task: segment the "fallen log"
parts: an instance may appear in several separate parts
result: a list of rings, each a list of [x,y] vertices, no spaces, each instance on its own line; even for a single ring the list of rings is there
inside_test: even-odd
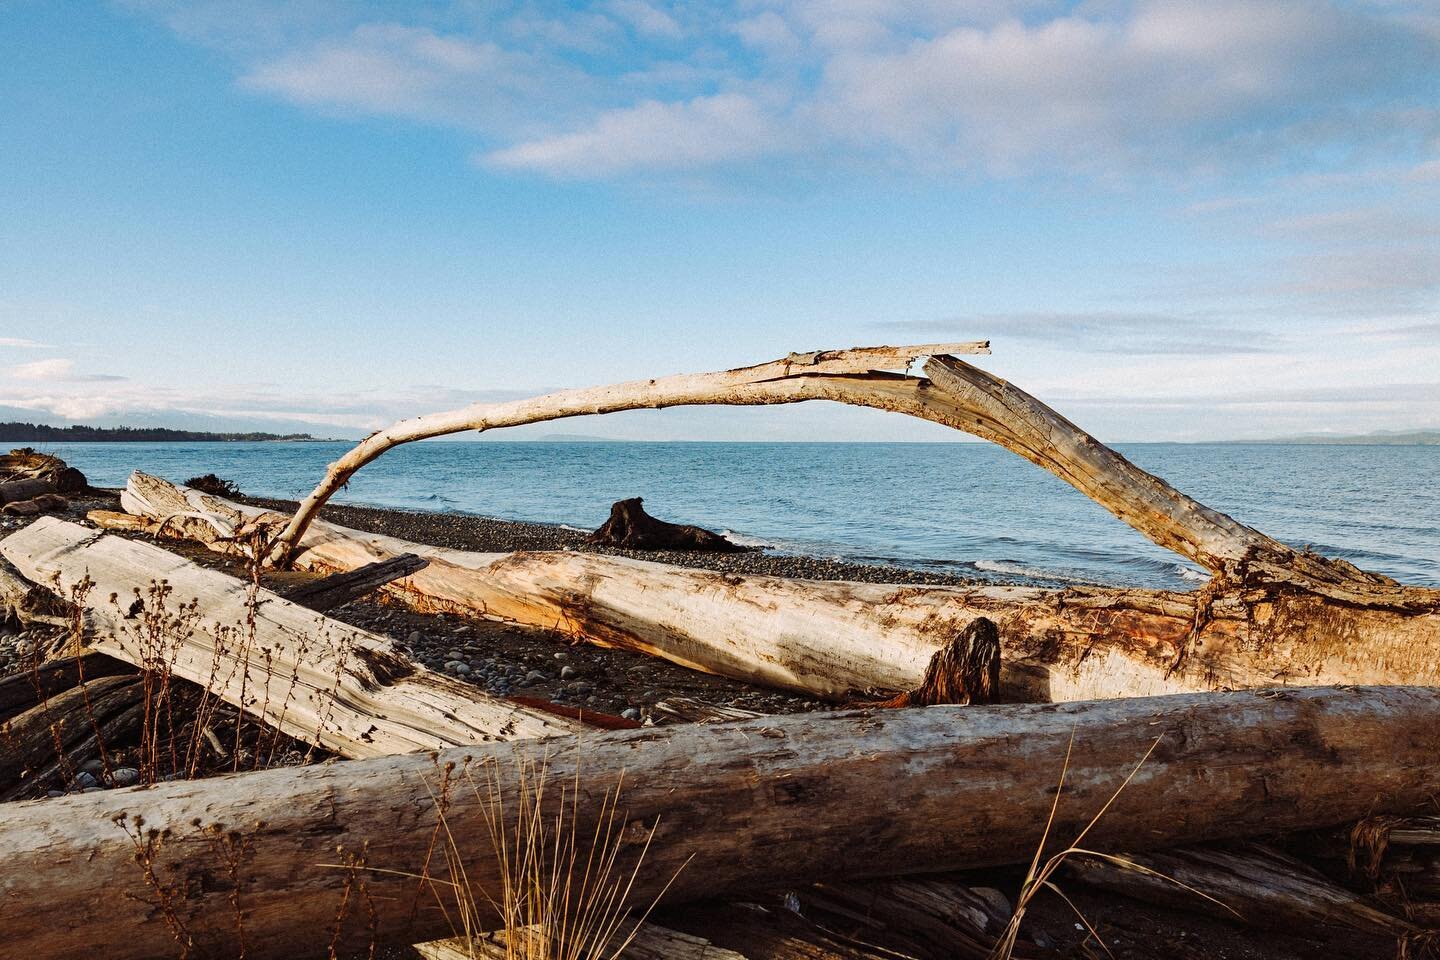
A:
[[[32,478],[16,480],[0,483],[0,505],[10,505],[31,500],[45,495],[57,495],[59,491],[55,483],[49,480]]]
[[[1143,901],[1202,913],[1240,924],[1311,934],[1318,928],[1342,928],[1393,941],[1421,934],[1422,927],[1375,907],[1360,895],[1339,886],[1300,861],[1263,845],[1253,844],[1240,850],[1194,847],[1139,854],[1125,854],[1116,859],[1075,855],[1066,860],[1065,869],[1069,877],[1090,886]]]
[[[498,698],[412,664],[381,637],[311,614],[287,600],[149,545],[96,534],[74,524],[44,521],[0,541],[0,550],[27,574],[66,589],[85,580],[92,584],[79,598],[92,617],[90,647],[137,666],[189,680],[293,736],[355,759],[509,738],[544,737],[587,729],[583,717],[571,718],[541,707]],[[365,576],[321,581],[315,594],[322,600],[351,594],[361,585],[389,581],[426,563],[411,555],[368,570]],[[33,766],[49,760],[36,782],[43,793],[45,776],[74,759],[38,743],[24,755]],[[108,711],[102,720],[132,725],[134,714]],[[0,799],[37,795],[33,784],[0,794]],[[93,750],[94,742],[79,743],[72,752]],[[7,765],[0,761],[0,784],[6,783]],[[140,618],[145,625],[126,628],[125,621]],[[67,703],[52,701],[51,711],[61,711]],[[312,637],[325,641],[318,649],[307,641]],[[646,934],[664,940],[664,930]],[[97,728],[98,744],[108,738]],[[108,729],[113,742],[119,729]],[[164,609],[173,597],[175,610]]]
[[[88,581],[82,602],[94,621],[89,648],[144,668],[169,673],[195,683],[296,738],[352,757],[433,749],[505,736],[545,736],[575,730],[571,722],[484,694],[456,680],[416,667],[384,638],[316,614],[277,595],[145,543],[109,536],[53,518],[42,518],[0,541],[0,553],[28,579],[70,592]]]
[[[7,516],[37,516],[44,513],[65,511],[68,507],[70,502],[63,496],[52,493],[46,493],[27,499],[13,501],[5,504],[0,512]]]
[[[31,669],[23,669],[19,672],[0,678],[0,723],[58,694],[75,687],[84,680],[92,680],[108,676],[134,672],[131,666],[115,659],[97,654],[88,654],[83,656],[66,657],[37,664]]]
[[[429,546],[316,521],[308,526],[294,563],[317,573],[350,569],[408,552],[428,558],[429,566],[385,590],[420,611],[457,613],[557,630],[604,646],[639,650],[696,669],[847,702],[877,691],[896,693],[917,688],[937,650],[981,616],[994,621],[1004,644],[1000,683],[1002,699],[1060,701],[1295,684],[1388,683],[1440,684],[1440,613],[1417,606],[1421,597],[1440,605],[1440,590],[1402,588],[1404,604],[1366,606],[1288,588],[1272,592],[1254,586],[1194,593],[1076,587],[1060,590],[1014,586],[924,587],[744,576],[573,551],[485,554]],[[196,539],[221,552],[241,552],[247,530],[287,523],[285,516],[194,492],[136,471],[129,480],[121,503],[159,534]]]
[[[409,575],[425,567],[429,562],[414,554],[402,554],[395,557],[363,566],[351,571],[336,573],[286,591],[284,595],[287,600],[316,611],[326,611],[366,595],[393,581]]]
[[[627,902],[646,903],[667,886],[675,903],[842,877],[860,879],[1029,860],[1048,824],[1055,841],[1067,844],[1104,809],[1084,841],[1091,850],[1137,850],[1340,823],[1367,813],[1403,813],[1421,809],[1440,788],[1440,689],[1384,687],[1226,693],[1084,703],[864,711],[601,733],[293,768],[12,805],[0,830],[0,921],[9,951],[37,960],[83,953],[100,929],[126,931],[108,942],[113,960],[138,960],[173,951],[177,937],[197,957],[233,947],[240,924],[247,958],[262,960],[449,935],[449,918],[415,879],[431,862],[438,803],[483,922],[502,874],[486,816],[514,837],[537,781],[549,784],[538,809],[546,820],[560,811],[581,838],[612,822],[620,841],[614,876],[635,878]],[[620,790],[619,813],[606,819],[614,792]]]
[[[587,537],[587,542],[600,545],[648,550],[666,549],[673,550],[705,550],[723,552],[740,552],[746,549],[711,531],[691,525],[681,525],[659,520],[649,515],[643,508],[642,498],[637,497],[615,502],[606,522]]]
[[[480,431],[579,415],[690,404],[759,405],[820,399],[904,413],[988,439],[1049,470],[1147,537],[1211,571],[1214,579],[1196,595],[1140,591],[1071,590],[1029,595],[980,595],[958,601],[940,631],[948,638],[976,614],[991,617],[1017,655],[1118,679],[1109,690],[1053,683],[1050,697],[1106,696],[1290,682],[1297,683],[1386,682],[1433,683],[1440,679],[1440,590],[1405,586],[1337,560],[1294,549],[1190,498],[1132,464],[1027,393],[947,354],[989,352],[986,344],[867,348],[800,354],[753,367],[573,390],[510,403],[484,404],[408,419],[372,435],[335,462],[274,539],[269,555],[287,563],[307,548],[305,535],[322,505],[362,467],[400,444],[462,431]],[[859,637],[832,634],[785,646],[761,639],[739,652],[727,649],[731,636],[755,636],[755,612],[747,618],[750,629],[687,636],[667,647],[633,623],[593,622],[593,589],[562,604],[548,597],[539,602],[552,623],[574,623],[593,640],[652,649],[685,664],[830,696],[852,677],[811,678],[811,656],[852,645],[872,658]],[[543,574],[527,570],[514,572],[517,587],[544,595]],[[929,379],[883,371],[907,368],[921,356]],[[762,680],[765,660],[785,665]],[[471,609],[484,612],[489,597],[476,596]],[[919,677],[909,676],[894,689],[909,689]]]
[[[134,706],[142,696],[141,683],[138,677],[113,675],[88,681],[56,695],[5,722],[0,728],[0,786],[8,790],[13,785],[21,785],[37,771],[47,768],[89,735],[102,733],[109,722]]]

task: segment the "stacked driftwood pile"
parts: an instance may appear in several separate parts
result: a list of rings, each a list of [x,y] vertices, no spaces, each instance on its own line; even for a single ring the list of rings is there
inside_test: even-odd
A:
[[[1434,799],[1440,792],[1440,591],[1408,586],[1278,542],[1173,490],[1019,390],[950,355],[984,347],[954,344],[803,354],[753,368],[596,388],[418,418],[372,436],[336,464],[292,517],[134,474],[116,511],[92,511],[87,525],[44,516],[0,542],[7,607],[63,639],[23,682],[0,680],[0,787],[11,797],[42,795],[93,769],[98,787],[134,777],[149,785],[7,806],[0,830],[0,924],[7,948],[30,958],[82,955],[97,928],[128,931],[107,956],[318,956],[381,944],[422,944],[427,956],[504,956],[515,851],[495,840],[560,815],[570,836],[605,836],[619,905],[707,903],[640,924],[626,957],[964,957],[1045,955],[1019,922],[1037,881],[1061,879],[1250,923],[1307,930],[1332,926],[1413,952],[1427,948],[1440,877]],[[1213,573],[1196,593],[1091,588],[909,587],[742,576],[583,552],[480,554],[408,542],[325,523],[316,513],[356,470],[399,443],[450,433],[640,407],[794,402],[824,398],[921,416],[995,441],[1060,476],[1143,533]],[[688,667],[834,700],[838,712],[776,718],[671,702],[672,723],[651,727],[493,696],[413,663],[388,639],[325,616],[324,610],[374,589],[417,610],[505,620],[663,657]],[[1031,883],[1002,895],[955,871],[1027,863]],[[238,559],[244,576],[202,566],[154,540],[186,541]],[[618,509],[609,535],[658,535],[636,504]],[[261,585],[261,569],[297,569],[282,595]],[[218,716],[250,734],[218,735]],[[927,377],[900,373],[920,356]],[[302,763],[330,754],[353,762]]]

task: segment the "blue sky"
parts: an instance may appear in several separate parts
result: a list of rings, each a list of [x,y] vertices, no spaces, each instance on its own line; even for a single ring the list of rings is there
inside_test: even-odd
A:
[[[353,435],[412,414],[562,387],[758,362],[796,349],[989,337],[996,350],[982,362],[1108,439],[1199,439],[1440,426],[1440,3],[1261,0],[1246,3],[785,0],[706,4],[616,0],[593,3],[125,2],[0,2],[0,414],[48,420],[286,427]],[[943,430],[872,413],[809,405],[785,410],[670,410],[536,430],[684,439],[942,439]]]

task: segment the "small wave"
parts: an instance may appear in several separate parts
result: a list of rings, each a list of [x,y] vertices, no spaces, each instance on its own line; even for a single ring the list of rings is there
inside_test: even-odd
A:
[[[568,531],[588,534],[593,531],[569,524],[561,523],[558,524],[559,528]]]
[[[729,529],[722,529],[719,534],[739,546],[767,549],[779,549],[775,543],[760,538],[738,533]]]
[[[1202,571],[1196,570],[1182,564],[1175,564],[1173,568],[1174,572],[1182,579],[1188,582],[1202,583],[1210,579],[1209,575]]]
[[[1010,560],[992,560],[982,559],[971,562],[974,568],[981,571],[1037,579],[1081,583],[1093,582],[1093,578],[1087,578],[1068,575],[1054,571],[1031,567]]]

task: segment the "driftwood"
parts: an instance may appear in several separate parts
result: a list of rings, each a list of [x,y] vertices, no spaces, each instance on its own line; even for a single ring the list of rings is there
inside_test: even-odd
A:
[[[30,499],[18,500],[6,503],[0,512],[7,516],[37,516],[44,513],[59,512],[68,508],[69,502],[65,497],[55,493],[43,493]]]
[[[699,550],[723,552],[740,552],[746,549],[711,531],[691,525],[680,525],[659,520],[651,516],[643,509],[642,498],[637,497],[615,502],[612,506],[610,516],[603,525],[587,537],[587,542],[599,545],[649,550],[665,549],[676,550]]]
[[[69,466],[61,459],[53,455],[40,453],[31,448],[19,448],[0,456],[0,491],[10,482],[28,480],[46,481],[51,485],[49,490],[40,490],[36,492],[55,492],[63,494],[73,494],[86,490],[87,482],[82,472]],[[5,502],[3,493],[0,493],[0,502]]]
[[[436,748],[506,736],[539,736],[572,731],[574,726],[548,714],[485,695],[456,680],[416,667],[384,638],[316,614],[281,597],[148,544],[115,537],[52,518],[42,518],[0,541],[0,553],[33,582],[54,583],[66,593],[88,579],[92,584],[83,601],[93,626],[90,648],[140,666],[162,669],[194,683],[295,737],[353,757]]]
[[[31,668],[0,678],[0,723],[62,692],[74,688],[82,681],[133,672],[133,668],[122,662],[97,654],[89,654],[82,656],[72,656],[37,664]]]
[[[275,542],[275,554],[287,561],[321,506],[365,465],[400,444],[467,431],[480,431],[586,415],[697,404],[755,405],[797,402],[810,399],[832,399],[885,409],[898,409],[882,390],[872,389],[873,384],[895,379],[892,375],[871,373],[876,370],[905,369],[918,358],[940,354],[988,354],[989,341],[796,353],[770,363],[720,372],[683,375],[553,393],[537,398],[499,404],[478,404],[456,410],[409,419],[371,435],[329,467],[324,479],[299,507]]]
[[[621,844],[614,875],[628,877],[645,851],[628,902],[646,903],[672,881],[667,899],[680,902],[845,876],[856,880],[1028,860],[1040,842],[1063,768],[1068,771],[1051,824],[1057,843],[1071,841],[1119,789],[1120,795],[1084,839],[1095,850],[1137,850],[1340,823],[1363,814],[1420,810],[1440,788],[1440,690],[1386,687],[1227,693],[1084,703],[866,711],[612,732],[285,769],[11,806],[0,833],[0,924],[11,952],[36,958],[79,954],[93,945],[96,928],[126,931],[106,944],[113,960],[150,957],[172,951],[177,934],[198,956],[234,945],[237,899],[248,957],[257,960],[445,936],[450,922],[415,876],[431,869],[437,803],[443,798],[448,834],[473,890],[497,894],[499,865],[482,817],[489,813],[513,836],[522,792],[544,777],[546,816],[564,808],[577,836],[590,836],[605,821],[604,794],[619,789]],[[245,878],[242,887],[217,881],[234,868]]]
[[[396,557],[366,565],[351,571],[333,574],[286,591],[284,595],[287,600],[316,611],[326,611],[366,595],[393,581],[409,575],[425,567],[428,561],[414,554],[402,554]]]
[[[967,624],[957,637],[944,646],[932,657],[919,686],[887,701],[882,705],[896,708],[945,704],[983,704],[997,702],[1000,698],[1001,647],[997,626],[986,617],[980,617]]]
[[[95,631],[89,645],[119,659],[198,683],[209,691],[295,737],[357,759],[506,738],[543,737],[589,728],[584,717],[570,718],[538,705],[497,698],[408,662],[383,639],[332,620],[314,617],[293,601],[257,589],[248,595],[245,583],[145,544],[96,535],[70,523],[41,523],[0,542],[0,549],[35,577],[48,573],[61,586],[86,578],[95,581],[86,604]],[[395,579],[426,564],[417,557],[398,558],[362,578],[350,574],[312,584],[317,589],[311,599],[348,597],[362,586]],[[133,725],[136,712],[108,711],[97,726],[97,736],[76,746],[82,752],[121,735],[120,725]],[[51,766],[75,767],[76,750],[56,764],[43,743],[24,755],[34,760],[51,757]],[[175,610],[166,611],[151,578],[164,579]],[[122,621],[147,616],[129,601],[149,607],[146,626],[126,628]],[[37,795],[30,783],[0,799]],[[52,699],[50,713],[64,712],[65,702]],[[648,931],[646,937],[664,940],[665,930]],[[0,785],[6,783],[7,766],[0,761]],[[195,605],[187,616],[181,609],[194,596]],[[254,627],[236,630],[253,615]]]
[[[1123,855],[1118,861],[1080,855],[1067,859],[1066,870],[1071,877],[1088,885],[1136,899],[1197,912],[1240,923],[1307,934],[1324,927],[1342,928],[1392,940],[1419,935],[1421,927],[1377,908],[1358,894],[1339,886],[1299,860],[1262,845],[1253,844],[1237,851],[1202,847]]]
[[[0,786],[9,787],[32,777],[34,773],[49,766],[91,734],[102,732],[108,723],[138,703],[141,695],[141,681],[135,676],[106,676],[78,685],[51,698],[8,720],[0,730]]]
[[[578,552],[483,554],[429,546],[316,521],[308,528],[295,564],[318,573],[349,569],[407,552],[427,557],[431,565],[386,590],[420,610],[459,613],[559,630],[598,644],[640,650],[697,669],[848,702],[872,690],[896,692],[916,689],[936,651],[980,616],[995,621],[1004,644],[1000,686],[1005,699],[1058,701],[1292,684],[1363,683],[1440,683],[1440,615],[1420,602],[1440,603],[1440,591],[1397,587],[1405,602],[1364,604],[1331,599],[1294,588],[1239,587],[1219,579],[1197,593],[1091,588],[1055,590],[1014,586],[924,587],[744,576]],[[286,517],[190,491],[137,471],[121,499],[126,509],[165,535],[196,538],[221,553],[241,550],[243,531],[286,524]]]

